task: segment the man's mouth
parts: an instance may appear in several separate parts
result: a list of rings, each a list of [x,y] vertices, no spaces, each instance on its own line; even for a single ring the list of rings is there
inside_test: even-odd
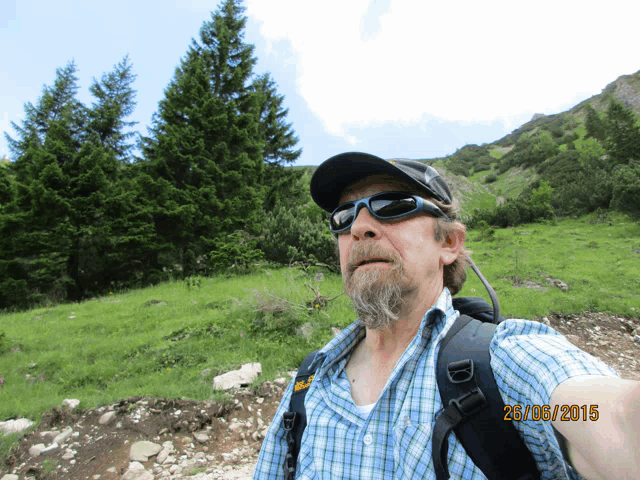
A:
[[[390,260],[389,260],[382,258],[374,258],[370,259],[364,260],[356,264],[355,268],[357,268],[364,265],[372,263],[390,263]]]

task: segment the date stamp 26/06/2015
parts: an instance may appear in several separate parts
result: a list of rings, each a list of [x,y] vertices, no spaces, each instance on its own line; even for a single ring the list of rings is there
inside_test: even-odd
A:
[[[554,421],[559,418],[560,421],[585,421],[589,420],[593,421],[597,421],[599,417],[598,409],[598,405],[556,405],[553,409],[548,405],[505,405],[504,409],[505,413],[504,418],[505,421],[525,421],[529,420],[538,421],[542,420],[546,421],[550,420]]]

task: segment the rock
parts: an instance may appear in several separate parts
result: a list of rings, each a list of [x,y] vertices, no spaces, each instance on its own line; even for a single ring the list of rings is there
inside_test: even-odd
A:
[[[549,319],[547,317],[543,317],[542,321],[540,322],[546,325],[547,326],[551,327],[551,325]]]
[[[48,453],[52,451],[57,449],[60,446],[56,443],[52,443],[41,451],[40,454],[41,455],[47,454]]]
[[[156,455],[162,450],[162,446],[148,441],[140,441],[133,444],[130,450],[130,460],[133,462],[146,462],[148,458]]]
[[[61,432],[57,430],[53,430],[51,431],[46,431],[40,432],[40,436],[44,439],[49,441],[52,442],[55,437]]]
[[[260,363],[256,362],[254,363],[250,363],[243,365],[240,369],[228,372],[224,374],[217,376],[213,379],[213,388],[216,389],[228,390],[230,389],[249,385],[262,371]]]
[[[143,465],[138,462],[134,461],[130,463],[129,467],[126,472],[122,475],[121,480],[154,480],[154,476],[149,472],[145,470]]]
[[[114,419],[116,415],[116,411],[109,411],[101,416],[99,420],[99,424],[103,425],[107,425]]]
[[[19,476],[17,475],[9,474],[5,474],[0,480],[19,480]]]
[[[163,445],[163,449],[162,450],[158,455],[156,462],[159,464],[169,463],[165,461],[174,450],[173,445],[167,446]]]
[[[34,422],[28,419],[24,418],[18,418],[20,419],[11,420],[4,422],[0,422],[0,431],[6,434],[19,433],[27,429],[32,426]]]
[[[339,334],[341,333],[341,329],[335,328],[337,327],[331,327],[331,330],[334,338]]]
[[[195,433],[194,431],[193,435],[194,439],[198,442],[202,444],[204,444],[208,442],[209,440],[209,436],[205,433]]]
[[[549,276],[546,278],[548,282],[552,284],[553,287],[559,288],[563,291],[568,291],[569,288],[567,284],[558,279]]]
[[[64,399],[62,403],[63,406],[67,406],[69,408],[73,410],[74,409],[80,404],[80,400],[76,399]]]
[[[70,427],[66,427],[63,431],[54,438],[53,442],[58,444],[59,446],[63,443],[72,435],[73,431],[74,430]]]
[[[44,444],[37,444],[30,447],[29,452],[30,455],[32,456],[36,456],[40,455],[41,451],[44,450],[45,446]]]
[[[636,335],[634,338],[634,340],[638,343],[640,343],[640,335]]]
[[[68,451],[62,456],[63,461],[64,460],[72,460],[75,456],[75,454],[71,451],[72,452]]]

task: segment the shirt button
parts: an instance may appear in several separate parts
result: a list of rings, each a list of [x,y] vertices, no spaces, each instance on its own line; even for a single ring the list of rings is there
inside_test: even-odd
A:
[[[372,435],[368,434],[364,436],[363,440],[365,445],[370,445],[373,441],[373,439]]]

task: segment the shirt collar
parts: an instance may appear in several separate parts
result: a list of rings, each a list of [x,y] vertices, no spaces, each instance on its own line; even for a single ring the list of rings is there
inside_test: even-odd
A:
[[[343,330],[323,347],[316,355],[310,366],[310,370],[314,370],[325,364],[327,369],[332,365],[339,361],[355,347],[366,335],[366,328],[357,320]],[[422,338],[424,342],[429,342],[433,326],[438,323],[444,324],[449,317],[455,313],[452,304],[452,297],[447,287],[444,287],[440,295],[433,306],[424,315],[417,335]]]

